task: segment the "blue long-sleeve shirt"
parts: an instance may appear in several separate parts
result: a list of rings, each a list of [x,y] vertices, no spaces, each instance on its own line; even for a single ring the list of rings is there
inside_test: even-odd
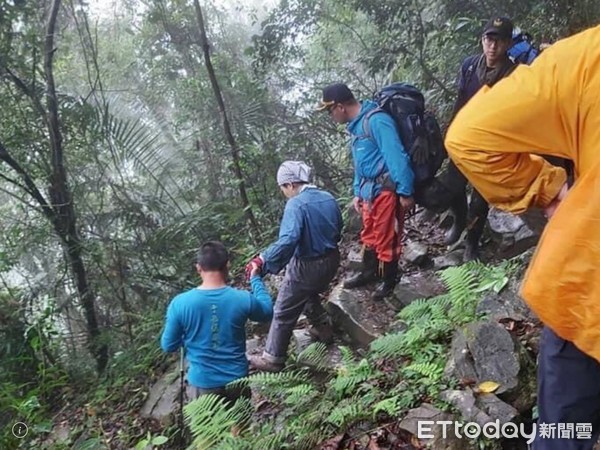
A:
[[[376,103],[369,101],[363,101],[358,116],[347,124],[347,130],[352,138],[351,145],[354,164],[354,174],[353,189],[354,195],[366,201],[371,201],[381,192],[382,186],[376,179],[387,172],[395,185],[397,194],[410,197],[413,193],[414,176],[409,156],[405,150],[399,136],[396,125],[392,117],[384,112],[373,114],[368,118],[369,137],[365,134],[364,120],[367,113],[377,107]]]
[[[336,248],[341,237],[343,222],[340,208],[335,198],[329,193],[310,185],[306,185],[298,195],[289,199],[285,207],[280,227],[278,240],[268,247],[261,255],[264,262],[263,272],[268,273],[277,273],[286,266],[293,256],[301,259],[322,256],[328,251]]]
[[[272,300],[259,275],[251,278],[252,293],[228,287],[213,289],[204,289],[194,288],[176,296],[168,306],[165,325],[161,339],[161,346],[164,352],[173,352],[184,346],[189,364],[188,380],[191,385],[204,389],[221,387],[248,374],[248,362],[246,356],[246,340],[245,325],[248,319],[255,321],[269,321],[273,315]]]

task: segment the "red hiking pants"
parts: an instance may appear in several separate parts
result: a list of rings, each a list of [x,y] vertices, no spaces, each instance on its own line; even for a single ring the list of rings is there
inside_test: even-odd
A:
[[[370,203],[362,202],[362,216],[363,228],[361,232],[361,240],[364,245],[374,249],[379,260],[383,262],[389,262],[398,260],[401,255],[402,250],[402,246],[401,242],[404,230],[404,211],[399,202],[397,195],[391,191],[383,191]]]

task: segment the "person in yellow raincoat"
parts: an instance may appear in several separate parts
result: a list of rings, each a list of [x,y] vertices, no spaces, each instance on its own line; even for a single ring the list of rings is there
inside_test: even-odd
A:
[[[600,28],[596,27],[552,44],[531,66],[519,66],[512,75],[496,84],[492,89],[484,88],[459,112],[446,135],[446,144],[450,157],[486,200],[497,207],[517,214],[533,207],[543,208],[550,219],[523,282],[521,294],[545,325],[540,348],[538,372],[538,423],[569,424],[573,427],[554,439],[543,439],[538,435],[534,443],[534,450],[592,450],[600,431]],[[574,162],[575,184],[568,191],[566,174],[562,168],[554,167],[537,154],[566,158]]]

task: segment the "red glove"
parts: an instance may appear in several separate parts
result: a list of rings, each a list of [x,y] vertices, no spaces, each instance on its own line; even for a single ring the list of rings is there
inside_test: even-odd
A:
[[[256,256],[246,265],[245,270],[246,280],[249,281],[251,277],[252,272],[254,269],[254,265],[256,265],[262,272],[262,268],[264,263],[260,256]]]

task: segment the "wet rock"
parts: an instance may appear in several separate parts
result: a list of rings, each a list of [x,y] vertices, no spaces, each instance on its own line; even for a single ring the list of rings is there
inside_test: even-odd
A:
[[[519,414],[517,410],[504,402],[494,395],[489,393],[475,396],[471,390],[448,390],[441,393],[441,398],[454,406],[461,414],[463,420],[474,422],[483,427],[486,424],[498,420],[502,424],[512,422]]]
[[[518,216],[492,208],[488,216],[488,221],[493,239],[498,245],[498,251],[502,257],[512,257],[522,253],[535,245],[539,239],[543,227],[540,228],[538,221],[536,217],[540,212],[534,211]],[[523,219],[526,215],[527,219]]]
[[[437,257],[433,260],[435,268],[439,270],[449,267],[458,266],[463,263],[463,249],[457,249],[443,255]]]
[[[480,408],[490,417],[494,420],[498,419],[501,424],[515,421],[520,412],[517,409],[501,400],[494,394],[489,393],[487,394],[482,394],[477,397],[477,402]]]
[[[252,355],[256,354],[260,352],[261,342],[262,341],[258,338],[253,338],[246,341],[246,354],[248,355]]]
[[[360,214],[356,212],[353,206],[352,201],[346,206],[347,212],[347,218],[345,222],[345,232],[349,234],[357,234],[361,231],[362,227],[362,219]]]
[[[363,313],[360,300],[356,291],[351,291],[344,289],[339,284],[331,292],[328,300],[324,305],[332,320],[334,327],[345,332],[355,344],[363,347],[367,347],[375,339],[379,336],[379,332],[374,329],[373,325],[366,320]]]
[[[179,364],[174,364],[151,388],[147,399],[140,411],[140,416],[144,418],[151,418],[157,420],[164,426],[168,426],[172,421],[172,414],[177,411],[181,385]]]
[[[529,320],[533,319],[531,312],[519,295],[511,290],[505,290],[502,294],[488,293],[479,303],[476,310],[476,314],[482,314],[491,320],[496,322],[505,319],[511,319],[517,321]]]
[[[519,382],[518,376],[520,368],[519,357],[516,348],[516,344],[511,335],[501,326],[495,323],[487,322],[476,322],[466,326],[465,332],[468,347],[472,356],[478,382],[489,381],[494,381],[500,384],[497,393],[499,394],[516,388]]]
[[[504,401],[509,403],[520,412],[526,411],[533,406],[535,399],[535,364],[521,344],[513,338],[507,330],[498,323],[490,322],[475,322],[466,326],[464,330],[457,330],[453,339],[450,357],[445,369],[445,374],[458,380],[474,382],[478,384],[487,381],[492,381],[501,384],[495,393]]]
[[[454,377],[459,380],[477,380],[477,375],[471,354],[468,348],[466,336],[461,330],[457,330],[454,335],[451,345],[450,356],[447,362],[444,373],[447,378]]]
[[[403,259],[409,263],[414,265],[419,266],[426,264],[429,260],[428,255],[428,246],[423,243],[416,241],[409,240],[405,245],[403,251]]]
[[[421,272],[401,279],[394,291],[393,295],[386,299],[387,303],[396,311],[399,311],[416,300],[433,297],[440,294],[445,289],[437,278],[433,279],[432,277],[425,275]]]
[[[295,329],[293,332],[293,340],[296,354],[299,355],[303,351],[311,344],[316,341],[305,329]]]
[[[348,253],[346,265],[348,270],[357,272],[362,270],[362,252],[360,247],[350,249]]]
[[[428,435],[433,436],[428,438],[422,437],[419,440],[432,450],[469,450],[473,448],[467,439],[458,439],[455,435],[451,426],[448,426],[445,434],[442,425],[436,424],[440,421],[453,421],[457,419],[454,416],[448,413],[442,411],[429,404],[423,404],[420,407],[410,410],[399,425],[400,428],[418,437]],[[435,424],[427,424],[426,421],[437,423]],[[421,427],[418,426],[421,422]]]

